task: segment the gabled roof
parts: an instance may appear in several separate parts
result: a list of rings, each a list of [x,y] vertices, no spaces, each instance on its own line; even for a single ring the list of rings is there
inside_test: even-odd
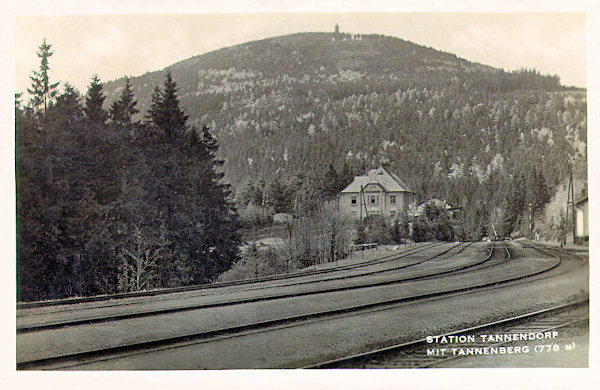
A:
[[[344,189],[341,193],[359,193],[362,186],[363,190],[368,184],[378,184],[387,192],[412,192],[404,182],[398,178],[395,174],[387,172],[383,167],[378,167],[380,168],[370,170],[366,176],[356,176],[353,182]]]
[[[443,207],[447,210],[456,209],[460,209],[460,207],[456,207],[444,200],[438,199],[440,198],[433,197],[428,200],[421,203],[417,206],[418,209],[422,209],[428,204],[433,204],[439,207]]]

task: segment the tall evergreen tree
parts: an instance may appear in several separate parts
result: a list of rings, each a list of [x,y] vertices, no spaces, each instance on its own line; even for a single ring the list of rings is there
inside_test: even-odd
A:
[[[544,207],[551,199],[550,192],[543,174],[541,170],[539,171],[534,168],[532,176],[532,181],[528,187],[530,188],[531,197],[530,202],[532,206],[532,211],[534,215],[538,215],[543,211]]]
[[[334,168],[332,163],[330,163],[328,168],[322,176],[321,180],[320,187],[321,193],[324,199],[330,200],[335,198],[343,188],[340,183],[341,183],[340,178],[338,173]]]
[[[48,114],[50,120],[64,125],[79,122],[83,119],[83,110],[80,103],[80,94],[77,89],[67,82],[63,88],[63,92],[57,97],[56,102]]]
[[[527,193],[526,180],[524,174],[518,174],[512,181],[508,194],[507,205],[507,209],[505,214],[504,227],[503,231],[509,235],[518,226],[519,222],[526,211],[528,206],[527,203]]]
[[[45,37],[36,55],[41,59],[39,71],[32,71],[32,76],[30,76],[32,83],[32,87],[27,91],[32,95],[31,104],[37,111],[43,110],[43,114],[45,114],[48,107],[52,102],[58,91],[57,87],[59,83],[50,83],[49,78],[49,68],[48,59],[52,56],[51,45],[46,43]]]
[[[342,190],[353,181],[354,177],[354,175],[352,169],[346,160],[344,160],[344,163],[341,172],[339,176],[341,190]]]
[[[228,269],[237,258],[239,245],[237,213],[230,199],[229,186],[221,182],[224,174],[220,172],[223,162],[215,157],[219,146],[207,127],[199,131],[186,125],[187,116],[179,106],[177,86],[167,72],[163,90],[155,89],[152,105],[147,116],[150,126],[157,129],[152,155],[148,161],[153,176],[146,182],[149,187],[147,203],[153,205],[164,229],[170,261],[158,264],[158,272],[163,286],[204,283],[213,280],[221,273]]]
[[[89,85],[86,97],[86,102],[84,111],[87,119],[91,122],[104,124],[108,118],[108,114],[103,108],[105,97],[103,93],[103,87],[97,74],[93,75]]]
[[[195,147],[198,158],[198,170],[201,176],[198,182],[199,202],[203,207],[203,212],[199,217],[201,225],[205,227],[202,242],[204,256],[202,269],[196,269],[195,276],[196,282],[212,280],[221,273],[229,269],[234,261],[238,259],[238,252],[241,241],[237,231],[239,227],[236,210],[230,198],[230,186],[222,182],[224,175],[221,171],[224,162],[217,159],[218,143],[210,132],[208,127],[204,126],[201,132],[194,131],[190,133],[188,144]]]
[[[149,107],[148,111],[144,117],[147,124],[155,125],[156,127],[159,120],[159,110],[161,105],[162,97],[161,89],[157,86],[155,86],[152,94],[150,107]]]
[[[137,102],[134,98],[134,94],[131,85],[130,80],[127,76],[125,79],[125,86],[120,98],[111,105],[109,112],[111,120],[115,123],[126,125],[132,124],[133,116],[140,111],[136,108]]]
[[[177,84],[172,78],[171,72],[168,71],[165,78],[164,88],[161,92],[155,88],[152,98],[152,102],[149,114],[150,119],[155,126],[163,132],[167,139],[174,140],[178,135],[182,135],[186,129],[186,123],[188,116],[179,108],[179,99],[177,95]]]

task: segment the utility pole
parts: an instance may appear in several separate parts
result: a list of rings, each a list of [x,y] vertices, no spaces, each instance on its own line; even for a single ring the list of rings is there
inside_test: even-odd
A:
[[[362,211],[363,205],[364,203],[365,214],[365,218],[369,217],[368,216],[367,201],[365,197],[364,188],[361,184],[360,197],[360,218],[362,221]]]
[[[531,203],[528,204],[529,210],[529,228],[530,234],[529,236],[531,240],[533,237],[533,204]]]
[[[361,222],[362,220],[362,216],[363,198],[363,187],[361,184],[360,189],[359,199],[360,207],[360,214],[359,216]]]

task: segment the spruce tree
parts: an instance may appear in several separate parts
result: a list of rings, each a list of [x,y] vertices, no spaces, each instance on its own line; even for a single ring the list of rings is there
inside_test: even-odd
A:
[[[48,59],[52,56],[51,45],[46,43],[46,39],[44,38],[43,42],[39,47],[37,54],[41,59],[40,67],[39,71],[32,71],[32,76],[30,76],[32,83],[32,88],[28,89],[28,92],[32,95],[31,104],[36,111],[43,110],[43,114],[45,114],[48,107],[52,102],[57,93],[57,87],[59,83],[50,83],[48,74],[49,68]]]
[[[48,113],[48,119],[57,123],[58,124],[67,125],[81,121],[83,118],[83,110],[80,104],[80,96],[79,91],[67,82],[63,88],[63,92],[57,97],[55,105]]]
[[[213,280],[221,273],[229,269],[238,258],[238,252],[241,241],[237,231],[239,227],[237,212],[230,198],[230,185],[223,183],[224,174],[219,171],[225,162],[217,159],[218,143],[208,129],[205,125],[201,132],[194,131],[190,133],[190,144],[198,146],[198,154],[197,168],[201,173],[201,178],[199,182],[199,204],[203,205],[204,213],[200,219],[204,227],[204,235],[203,250],[205,254],[203,271],[196,274],[197,281],[206,281]]]
[[[105,98],[102,85],[97,74],[93,75],[89,85],[86,97],[86,102],[84,111],[87,119],[92,123],[99,123],[103,124],[106,122],[108,115],[106,111],[102,108]]]
[[[523,174],[519,174],[512,179],[511,186],[507,194],[507,203],[503,231],[509,235],[514,229],[518,227],[519,222],[522,218],[527,209],[528,206],[526,202],[527,196],[527,189],[525,176]]]
[[[172,78],[171,72],[168,71],[165,79],[163,92],[155,88],[152,98],[152,102],[149,114],[149,118],[156,127],[161,130],[168,140],[173,140],[178,136],[182,135],[186,130],[186,123],[188,116],[179,108],[179,99],[177,95],[177,84]]]
[[[124,125],[128,125],[132,124],[132,120],[134,115],[140,111],[136,108],[137,102],[134,98],[134,94],[131,85],[130,80],[127,76],[125,79],[125,86],[120,98],[111,105],[109,112],[112,122]]]
[[[161,221],[151,221],[150,223],[161,224],[166,231],[165,240],[168,244],[169,261],[161,261],[158,272],[162,286],[205,283],[213,280],[221,273],[229,269],[233,262],[237,260],[240,241],[238,234],[237,213],[230,199],[229,186],[222,182],[223,174],[219,171],[224,162],[216,158],[218,143],[206,127],[200,130],[186,126],[187,117],[179,105],[177,86],[168,72],[163,90],[155,89],[152,104],[146,118],[151,129],[156,128],[152,154],[148,161],[153,176],[146,181],[148,188],[148,204],[152,204]]]
[[[159,112],[161,104],[162,98],[162,93],[159,87],[155,86],[152,94],[150,107],[144,118],[147,124],[153,125],[158,127],[159,117]]]
[[[530,185],[532,189],[531,192],[531,197],[532,211],[535,215],[539,215],[543,211],[545,206],[551,199],[550,193],[544,177],[542,171],[537,171],[535,168],[533,171],[532,183]]]

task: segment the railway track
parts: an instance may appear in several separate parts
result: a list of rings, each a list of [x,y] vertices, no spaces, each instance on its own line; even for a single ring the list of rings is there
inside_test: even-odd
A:
[[[368,267],[374,265],[388,262],[420,252],[433,247],[443,245],[443,243],[428,243],[418,247],[406,249],[406,251],[359,263],[332,267],[323,269],[314,269],[298,271],[283,275],[275,275],[251,279],[189,286],[133,292],[86,297],[68,298],[64,299],[29,302],[21,302],[17,303],[17,310],[20,310],[53,306],[60,306],[77,304],[120,300],[130,298],[136,298],[160,296],[183,292],[189,292],[228,287],[235,286],[244,286],[267,282],[293,279],[307,276],[325,274],[358,268]]]
[[[435,272],[427,272],[415,275],[389,278],[375,282],[356,283],[331,287],[322,287],[310,290],[302,291],[281,292],[274,294],[241,298],[225,301],[220,301],[209,303],[188,304],[179,306],[172,306],[159,309],[133,311],[127,313],[111,315],[95,315],[91,317],[60,321],[36,323],[17,326],[17,333],[24,333],[75,326],[137,318],[188,311],[221,307],[257,302],[319,294],[354,290],[364,288],[389,285],[452,274],[485,263],[491,259],[494,249],[493,245],[487,257],[474,263]],[[473,243],[461,244],[453,246],[441,252],[417,261],[381,270],[371,271],[355,275],[345,275],[337,277],[284,285],[284,287],[291,286],[299,286],[318,283],[347,280],[352,278],[361,277],[400,270],[430,261],[450,252],[461,246],[459,253]]]
[[[473,291],[483,288],[492,288],[500,284],[524,279],[541,274],[557,266],[554,266],[525,275],[518,275],[507,279],[497,278],[481,283],[476,283],[458,288],[444,289],[429,293],[392,299],[374,301],[356,305],[350,305],[327,310],[307,312],[298,315],[284,316],[276,318],[197,332],[181,334],[170,337],[156,338],[140,342],[123,344],[102,348],[92,348],[75,352],[33,359],[19,359],[17,365],[17,369],[53,369],[83,366],[90,363],[115,359],[134,355],[151,353],[155,351],[176,348],[184,346],[217,341],[225,337],[237,337],[248,333],[267,332],[275,327],[300,325],[305,322],[334,318],[338,316],[356,315],[362,312],[375,309],[382,310],[388,307]],[[504,243],[503,246],[507,254],[503,263],[510,258],[510,252]],[[494,249],[495,245],[490,252],[490,258]]]
[[[390,346],[302,367],[311,369],[322,368],[423,368],[434,367],[462,357],[496,354],[500,355],[541,352],[534,349],[543,344],[541,353],[551,344],[551,348],[544,352],[550,352],[553,348],[556,353],[562,346],[556,343],[548,344],[556,334],[556,330],[590,321],[588,309],[573,313],[579,308],[589,306],[589,298],[575,302],[561,305],[471,327]],[[531,347],[530,345],[514,347],[515,339],[528,342],[535,341],[538,345]],[[445,344],[441,344],[444,348],[432,348],[438,340],[452,340]]]

